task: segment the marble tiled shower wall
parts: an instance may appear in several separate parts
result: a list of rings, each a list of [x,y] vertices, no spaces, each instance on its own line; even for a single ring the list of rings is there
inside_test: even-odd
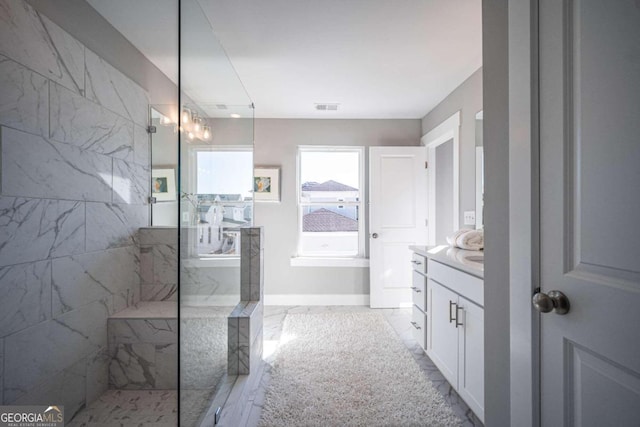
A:
[[[1,146],[0,237],[0,402],[4,404],[64,404],[67,418],[99,396],[108,387],[107,316],[140,301],[139,254],[136,245],[136,231],[149,223],[149,210],[146,202],[150,186],[149,140],[146,131],[149,100],[145,91],[48,19],[20,0],[0,0],[0,142]]]

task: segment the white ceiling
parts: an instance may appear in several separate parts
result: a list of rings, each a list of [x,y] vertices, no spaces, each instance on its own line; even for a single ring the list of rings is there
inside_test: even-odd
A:
[[[182,78],[185,91],[198,102],[232,104],[248,100],[242,85],[256,106],[255,117],[274,118],[422,118],[481,65],[481,0],[187,0],[183,0],[183,49]],[[176,81],[177,69],[177,0],[86,0],[172,80]],[[314,103],[340,103],[338,112],[317,112]],[[232,66],[222,58],[224,50],[230,59]],[[212,35],[210,23],[219,42]],[[234,76],[234,68],[242,83]],[[199,13],[201,9],[209,20]]]

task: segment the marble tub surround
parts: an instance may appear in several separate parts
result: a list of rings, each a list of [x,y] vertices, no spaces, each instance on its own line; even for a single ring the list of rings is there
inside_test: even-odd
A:
[[[88,50],[84,45],[22,0],[0,0],[0,141],[1,153],[0,182],[0,396],[0,404],[33,404],[54,400],[64,405],[67,421],[79,410],[107,390],[109,361],[107,319],[114,313],[140,301],[140,258],[136,237],[137,229],[149,223],[148,182],[150,173],[148,135],[143,135],[142,111],[148,108],[148,96],[142,88]],[[125,111],[114,104],[109,91],[113,83],[129,109]],[[88,74],[110,77],[91,80],[91,91],[87,91]]]

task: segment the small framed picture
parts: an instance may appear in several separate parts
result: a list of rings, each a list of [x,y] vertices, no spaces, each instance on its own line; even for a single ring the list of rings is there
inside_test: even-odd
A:
[[[274,202],[280,202],[280,168],[276,167],[258,167],[254,169],[253,188],[253,196],[255,201]]]
[[[176,193],[175,169],[171,168],[172,169],[152,169],[152,196],[156,198],[156,201],[173,201],[177,200]]]

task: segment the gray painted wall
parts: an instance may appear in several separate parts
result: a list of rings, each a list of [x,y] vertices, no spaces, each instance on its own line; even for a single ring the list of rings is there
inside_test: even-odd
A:
[[[259,165],[275,165],[281,167],[281,203],[255,203],[255,225],[265,227],[265,294],[369,294],[369,268],[290,267],[290,258],[296,254],[297,238],[296,163],[297,145],[391,146],[418,146],[421,133],[420,120],[349,120],[257,119],[255,125],[254,164]],[[368,190],[364,191],[368,201]]]
[[[76,39],[21,0],[0,0],[0,141],[2,152],[0,211],[0,361],[0,401],[6,404],[39,404],[57,402],[64,405],[67,420],[84,405],[98,398],[108,386],[107,322],[109,315],[138,302],[140,298],[139,257],[135,236],[139,227],[148,225],[149,211],[146,201],[149,194],[149,140],[146,131],[149,99],[146,91],[114,68]]]
[[[475,116],[483,107],[483,69],[481,68],[475,72],[422,119],[422,135],[426,134],[456,112],[461,110],[460,141],[460,172],[459,183],[460,187],[459,216],[459,225],[464,224],[463,212],[475,210]]]
[[[489,426],[504,427],[510,426],[510,386],[509,333],[510,329],[509,314],[509,249],[509,119],[508,24],[509,0],[484,0],[483,5],[483,58],[484,122],[485,178],[485,270],[484,274],[485,304],[485,348],[487,352],[485,359],[485,424]]]

